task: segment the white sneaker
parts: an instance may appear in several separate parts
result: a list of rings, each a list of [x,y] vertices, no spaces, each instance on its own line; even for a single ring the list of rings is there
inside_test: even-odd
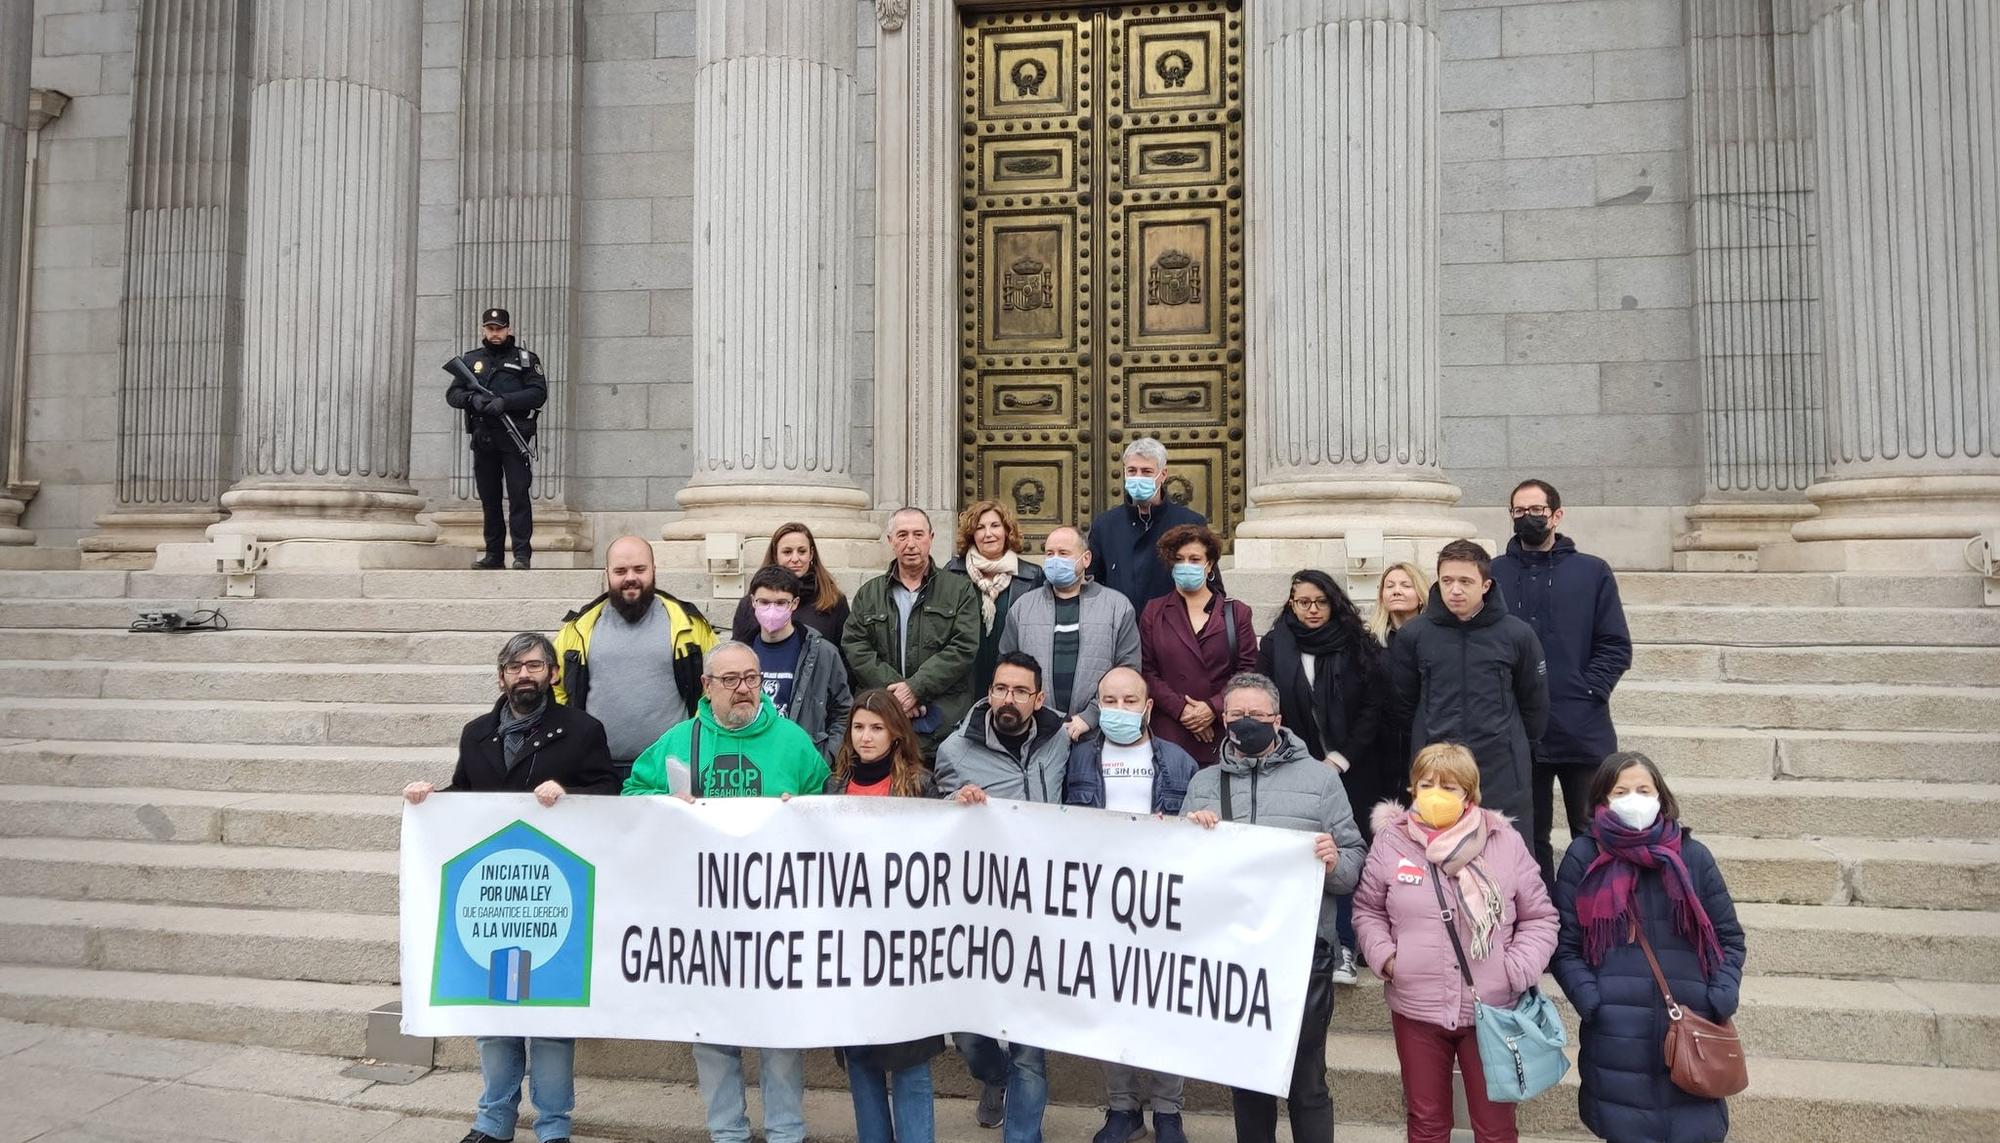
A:
[[[1333,983],[1345,985],[1354,985],[1358,983],[1358,976],[1356,955],[1353,949],[1344,946],[1339,949],[1332,977]]]

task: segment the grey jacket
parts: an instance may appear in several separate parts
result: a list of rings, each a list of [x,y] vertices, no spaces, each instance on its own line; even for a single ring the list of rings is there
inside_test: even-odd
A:
[[[1336,943],[1336,896],[1351,892],[1358,882],[1368,854],[1337,770],[1311,755],[1303,741],[1290,731],[1280,728],[1278,744],[1269,755],[1244,760],[1225,737],[1221,745],[1219,765],[1200,770],[1190,782],[1182,808],[1184,815],[1207,809],[1221,815],[1221,782],[1228,781],[1232,805],[1228,821],[1331,835],[1340,853],[1336,868],[1325,876],[1318,922],[1319,938]]]
[[[846,736],[852,707],[852,698],[845,665],[836,646],[812,628],[801,625],[797,628],[805,637],[796,671],[791,697],[784,714],[810,736],[824,759],[831,762]]]
[[[1085,583],[1080,597],[1078,654],[1071,695],[1048,695],[1048,703],[1065,716],[1080,716],[1094,730],[1098,722],[1097,686],[1105,674],[1115,666],[1141,667],[1141,647],[1135,612],[1123,594],[1093,582]],[[1044,587],[1024,595],[1011,605],[999,647],[1001,653],[1023,650],[1041,664],[1045,677],[1052,673],[1056,598],[1052,588]]]
[[[979,700],[954,732],[939,745],[935,774],[937,795],[947,798],[964,786],[976,785],[992,797],[1060,805],[1063,801],[1071,743],[1060,716],[1045,708],[1036,712],[1033,729],[1025,751],[1025,764],[1008,752],[991,729],[988,700]]]

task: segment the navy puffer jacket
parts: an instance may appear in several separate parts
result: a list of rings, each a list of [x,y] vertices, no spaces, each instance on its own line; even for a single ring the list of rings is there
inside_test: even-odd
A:
[[[1562,924],[1551,969],[1581,1019],[1579,1115],[1586,1128],[1611,1143],[1718,1143],[1727,1137],[1728,1115],[1725,1101],[1697,1098],[1672,1085],[1662,1051],[1669,1018],[1642,949],[1634,942],[1609,949],[1599,966],[1588,965],[1575,902],[1586,870],[1599,851],[1592,837],[1573,840],[1558,871],[1555,898]],[[1670,901],[1656,871],[1642,871],[1637,891],[1641,921],[1679,1004],[1711,1020],[1729,1019],[1737,1009],[1746,948],[1744,933],[1716,861],[1706,847],[1683,832],[1682,856],[1721,944],[1724,959],[1705,980],[1695,950],[1673,927]]]
[[[1511,540],[1504,555],[1491,560],[1491,579],[1504,593],[1513,614],[1534,628],[1545,656],[1549,697],[1548,723],[1534,749],[1537,762],[1596,764],[1619,747],[1608,704],[1613,689],[1632,663],[1632,645],[1615,578],[1606,561],[1578,551],[1569,537],[1558,534],[1549,553],[1525,549],[1518,538]]]

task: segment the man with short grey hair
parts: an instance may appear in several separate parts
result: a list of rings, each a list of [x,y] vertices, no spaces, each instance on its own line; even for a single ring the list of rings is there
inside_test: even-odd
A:
[[[1208,521],[1200,512],[1167,496],[1167,450],[1156,438],[1142,437],[1129,442],[1123,453],[1123,488],[1128,502],[1101,513],[1091,525],[1088,538],[1091,560],[1098,582],[1124,595],[1138,614],[1148,602],[1173,591],[1171,569],[1160,561],[1155,546],[1169,529],[1183,524],[1206,525]],[[1214,584],[1220,588],[1219,573]]]
[[[1270,678],[1250,671],[1234,675],[1224,687],[1219,764],[1198,772],[1189,784],[1182,811],[1196,824],[1211,829],[1222,820],[1314,833],[1314,853],[1326,870],[1304,1015],[1287,1099],[1293,1143],[1333,1143],[1334,1111],[1326,1080],[1326,1036],[1333,1008],[1332,974],[1336,957],[1336,898],[1355,889],[1367,854],[1338,772],[1315,757],[1301,739],[1281,725],[1279,691]],[[1277,1096],[1232,1088],[1235,1134],[1239,1143],[1270,1143],[1277,1135]]]
[[[618,786],[601,724],[584,711],[552,701],[551,691],[559,669],[553,643],[540,633],[526,632],[507,639],[498,657],[500,697],[492,711],[471,721],[461,733],[457,762],[450,783],[441,789],[428,781],[411,781],[402,792],[411,805],[421,805],[434,792],[532,792],[543,807],[553,806],[567,794],[616,794]],[[574,1101],[574,1039],[503,1036],[477,1038],[483,1083],[475,1124],[462,1143],[497,1143],[515,1138],[524,1076],[536,1111],[535,1130],[541,1143],[567,1143]]]
[[[933,535],[928,517],[920,509],[905,507],[892,514],[884,537],[893,560],[887,572],[864,583],[853,597],[850,615],[842,636],[842,650],[858,690],[876,688],[889,690],[922,738],[925,758],[934,759],[938,743],[951,734],[974,701],[972,671],[981,638],[982,610],[979,591],[966,576],[942,575],[931,555]]]

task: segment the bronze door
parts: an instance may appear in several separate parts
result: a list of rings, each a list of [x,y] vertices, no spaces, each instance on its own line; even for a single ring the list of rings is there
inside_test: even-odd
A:
[[[990,497],[1012,505],[1027,532],[1038,537],[1061,523],[1083,524],[1122,497],[1121,453],[1128,440],[1153,435],[1170,450],[1167,496],[1201,510],[1227,537],[1244,503],[1242,14],[1237,0],[965,14],[963,21],[961,430],[964,502]]]

